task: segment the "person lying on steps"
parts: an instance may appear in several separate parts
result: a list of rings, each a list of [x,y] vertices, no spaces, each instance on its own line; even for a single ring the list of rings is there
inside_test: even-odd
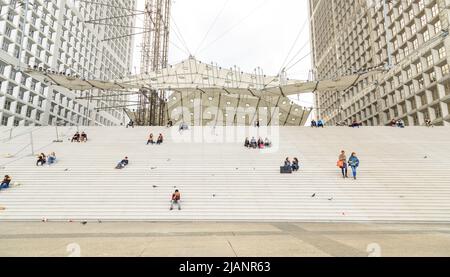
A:
[[[129,163],[128,157],[125,157],[124,159],[117,164],[116,169],[122,169],[126,167]]]

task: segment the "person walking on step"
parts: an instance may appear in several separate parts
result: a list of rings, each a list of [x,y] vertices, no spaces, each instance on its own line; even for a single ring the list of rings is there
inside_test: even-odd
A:
[[[341,167],[341,171],[343,178],[348,178],[348,171],[347,160],[344,149],[342,150],[340,155],[339,155],[337,164],[340,169]]]
[[[10,183],[12,179],[9,175],[5,175],[4,179],[3,180],[0,185],[0,191],[1,189],[5,189],[9,188],[10,184]]]
[[[172,194],[170,210],[173,210],[174,205],[178,205],[178,210],[181,210],[181,203],[180,205],[181,198],[181,194],[178,189]]]
[[[359,163],[360,163],[358,158],[357,157],[355,152],[354,151],[348,161],[349,166],[353,169],[352,170],[353,177],[356,181],[357,169],[359,167]]]

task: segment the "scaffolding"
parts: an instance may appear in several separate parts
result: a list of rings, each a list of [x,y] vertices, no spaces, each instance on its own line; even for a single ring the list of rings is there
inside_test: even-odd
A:
[[[149,31],[144,34],[141,57],[141,73],[155,72],[167,67],[168,63],[168,53],[170,26],[170,20],[171,0],[146,0],[144,23],[144,29]],[[136,124],[146,126],[160,126],[165,125],[166,105],[167,96],[165,91],[161,90],[141,89],[139,97],[139,105],[137,113]]]

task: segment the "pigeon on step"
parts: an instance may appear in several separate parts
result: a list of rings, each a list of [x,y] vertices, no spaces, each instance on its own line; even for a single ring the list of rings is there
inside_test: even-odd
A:
[[[82,221],[81,223],[82,225],[86,225],[87,223],[87,221]]]
[[[314,198],[316,195],[316,193],[315,193],[310,197]]]

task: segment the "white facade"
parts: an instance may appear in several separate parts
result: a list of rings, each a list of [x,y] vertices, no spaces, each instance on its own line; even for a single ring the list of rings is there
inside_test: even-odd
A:
[[[0,0],[0,125],[8,126],[49,125],[118,125],[125,122],[125,114],[122,108],[107,108],[124,105],[126,97],[118,95],[105,101],[97,100],[88,101],[81,98],[91,95],[96,95],[100,92],[94,90],[87,92],[72,91],[52,85],[48,80],[34,78],[22,72],[23,68],[35,66],[54,71],[89,78],[112,79],[131,73],[132,57],[132,37],[125,35],[133,33],[134,16],[123,16],[131,14],[136,5],[136,1],[122,0],[106,1],[104,5],[90,4],[95,1],[65,0]],[[89,24],[84,22],[94,19],[96,24]],[[119,36],[125,37],[119,39],[107,40]],[[113,19],[98,20],[97,19],[116,17]],[[22,23],[26,12],[25,25]]]
[[[390,1],[378,0],[369,1],[365,0],[309,0],[313,61],[316,77],[320,79],[338,77],[350,72],[357,72],[362,69],[391,64],[390,70],[375,77],[363,78],[345,91],[316,92],[316,106],[319,116],[331,125],[341,122],[360,121],[365,125],[387,125],[393,119],[403,119],[407,125],[424,125],[427,118],[437,125],[450,125],[450,70],[449,66],[450,38],[448,34],[449,16],[448,8],[450,4],[450,0],[394,0]]]

